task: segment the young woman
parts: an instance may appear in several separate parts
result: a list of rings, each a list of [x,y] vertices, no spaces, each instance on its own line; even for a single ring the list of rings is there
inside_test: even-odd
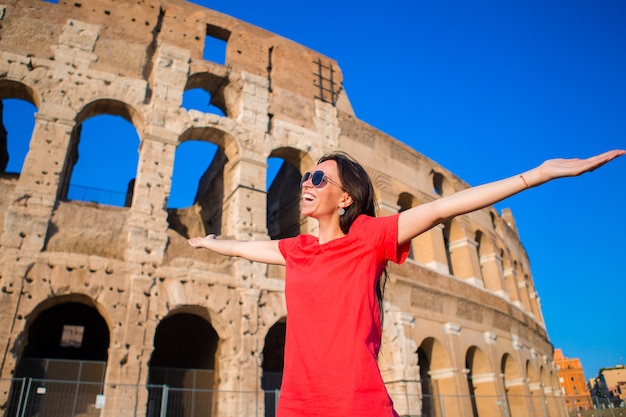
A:
[[[519,192],[557,178],[575,176],[593,170],[626,153],[622,150],[615,150],[586,159],[559,159],[549,160],[523,174],[464,190],[391,216],[376,217],[376,202],[371,180],[361,165],[344,153],[334,153],[323,156],[313,171],[305,173],[302,179],[302,214],[316,219],[319,223],[319,236],[305,235],[274,241],[250,241],[216,240],[214,235],[189,239],[189,244],[194,247],[203,247],[224,255],[241,257],[252,261],[286,266],[285,292],[288,314],[283,377],[278,413],[280,417],[297,416],[341,417],[350,416],[397,416],[379,371],[377,359],[382,337],[381,314],[382,294],[380,282],[388,261],[402,263],[406,259],[411,239],[452,217],[489,206]]]

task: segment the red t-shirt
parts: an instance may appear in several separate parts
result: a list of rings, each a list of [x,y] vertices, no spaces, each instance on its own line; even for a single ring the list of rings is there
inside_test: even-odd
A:
[[[398,226],[398,215],[376,218],[361,215],[356,219],[347,235],[324,244],[319,244],[318,239],[311,235],[303,235],[279,241],[279,247],[286,260],[286,274],[285,293],[288,313],[283,378],[278,407],[279,417],[296,416],[342,417],[349,416],[394,416],[393,404],[387,392],[378,367],[377,358],[381,343],[382,331],[375,289],[379,278],[388,261],[403,263],[408,254],[409,244],[399,248],[397,244]]]

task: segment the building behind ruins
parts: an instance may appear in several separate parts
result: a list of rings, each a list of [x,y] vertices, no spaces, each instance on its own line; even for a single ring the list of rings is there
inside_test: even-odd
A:
[[[2,349],[0,400],[7,416],[14,412],[26,378],[100,383],[101,392],[89,398],[80,415],[125,416],[156,415],[164,397],[163,386],[214,389],[203,401],[211,405],[205,416],[262,416],[273,406],[263,400],[263,391],[279,388],[286,313],[283,295],[285,270],[189,248],[186,238],[211,233],[239,239],[273,239],[316,231],[316,224],[299,216],[299,178],[324,152],[342,149],[364,164],[374,182],[382,214],[391,214],[467,188],[467,184],[440,165],[356,118],[337,62],[310,49],[229,16],[180,0],[59,0],[57,4],[36,0],[4,0],[0,6],[0,99],[22,99],[36,106],[29,150],[19,173],[0,173],[0,345]],[[400,415],[511,416],[565,416],[551,348],[526,253],[519,239],[512,213],[488,208],[446,222],[414,240],[410,258],[403,266],[391,265],[380,368]],[[80,158],[81,124],[100,115],[121,116],[135,127],[139,139],[136,173],[121,204],[109,204],[72,197],[73,170]],[[190,207],[168,207],[178,149],[187,142],[211,142],[218,150],[198,184],[195,201]],[[223,116],[180,107],[185,91],[204,89]],[[222,64],[202,59],[206,40],[224,42],[226,55]],[[285,160],[270,189],[266,191],[268,157]],[[50,386],[36,389],[41,409],[57,395]],[[0,132],[0,166],[6,167],[7,135]],[[116,159],[93,162],[116,165]]]

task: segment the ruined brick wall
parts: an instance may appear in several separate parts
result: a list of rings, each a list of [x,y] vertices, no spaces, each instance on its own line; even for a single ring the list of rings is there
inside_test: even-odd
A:
[[[324,152],[339,149],[349,152],[367,168],[374,182],[382,213],[387,215],[462,190],[468,186],[448,170],[357,118],[351,107],[338,63],[301,45],[218,12],[178,0],[60,0],[58,5],[36,0],[11,0],[0,3],[0,99],[17,98],[33,103],[37,109],[29,151],[20,174],[0,176],[0,257],[2,378],[12,378],[27,345],[34,321],[49,310],[70,303],[92,306],[109,329],[105,383],[143,386],[148,381],[155,338],[162,320],[185,313],[203,318],[218,335],[213,365],[215,390],[260,391],[261,358],[270,330],[287,318],[283,297],[284,270],[190,249],[187,237],[217,231],[221,236],[245,239],[267,239],[296,232],[315,233],[316,225],[298,216],[297,183],[292,173],[308,171]],[[400,414],[419,414],[419,394],[436,385],[441,394],[460,395],[449,407],[460,415],[469,415],[467,375],[487,394],[559,394],[551,352],[526,253],[518,237],[512,215],[489,208],[449,221],[414,240],[411,258],[405,265],[391,267],[381,369]],[[66,185],[72,170],[81,122],[101,113],[122,116],[135,126],[140,139],[137,174],[127,208],[67,199]],[[188,209],[166,210],[177,146],[190,139],[215,143],[220,156],[207,173],[207,192]],[[145,415],[147,397],[109,389],[106,407],[115,416]],[[206,90],[225,116],[181,108],[183,92],[195,88]],[[215,416],[256,415],[265,405],[215,398]],[[227,42],[225,65],[204,60],[202,51],[207,34]],[[281,188],[265,192],[268,157],[281,157],[289,166],[276,177]],[[532,413],[537,405],[530,402],[516,405]],[[5,383],[0,394],[6,402],[9,388]],[[563,408],[554,403],[554,416]]]

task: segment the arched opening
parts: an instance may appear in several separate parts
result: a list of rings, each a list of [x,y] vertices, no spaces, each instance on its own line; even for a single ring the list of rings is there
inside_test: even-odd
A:
[[[0,173],[13,174],[20,174],[28,151],[35,123],[34,115],[37,111],[36,107],[28,101],[20,99],[5,99],[0,102],[0,116],[2,123],[0,126]]]
[[[501,402],[497,395],[496,379],[496,375],[491,367],[485,354],[478,348],[473,346],[467,352],[466,359],[467,378],[473,414],[474,417],[500,417],[500,411],[498,406]]]
[[[265,339],[265,343],[263,351],[262,374],[261,386],[265,393],[265,416],[270,417],[275,415],[278,398],[278,390],[281,388],[284,362],[284,350],[286,330],[286,321],[280,321],[272,326],[268,332]]]
[[[167,404],[167,414],[174,413],[179,416],[186,417],[197,415],[212,416],[213,390],[215,379],[215,359],[219,338],[211,324],[200,316],[188,313],[178,313],[165,318],[157,327],[154,340],[154,350],[151,357],[149,367],[148,391],[149,395],[147,415],[160,415],[162,404]]]
[[[77,302],[65,302],[42,311],[27,328],[27,342],[15,372],[16,379],[12,384],[9,416],[19,411],[25,415],[36,415],[41,410],[45,409],[56,415],[77,415],[88,412],[93,408],[97,396],[102,394],[109,347],[109,331],[108,326],[95,307]]]
[[[183,98],[182,107],[188,110],[197,110],[204,113],[213,114],[224,116],[224,111],[220,108],[213,104],[211,94],[203,88],[193,88],[195,89],[186,90],[183,94]]]
[[[189,140],[182,143],[177,147],[175,156],[171,190],[167,205],[168,209],[175,209],[188,207],[199,201],[202,197],[199,192],[211,189],[206,183],[212,184],[214,178],[208,181],[207,177],[211,176],[212,171],[215,178],[215,168],[211,170],[211,167],[215,159],[218,149],[217,145],[208,142],[197,140]]]
[[[135,179],[137,172],[140,140],[134,125],[130,121],[130,111],[123,103],[100,101],[89,106],[82,112],[86,116],[76,126],[72,133],[70,150],[66,164],[65,180],[61,188],[61,197],[70,200],[92,202],[121,207],[131,207]]]
[[[197,110],[204,113],[213,114],[220,116],[231,116],[232,112],[228,105],[224,96],[224,90],[228,85],[228,77],[206,72],[194,73],[188,77],[183,96],[182,107],[188,110]]]
[[[433,170],[431,172],[432,177],[433,189],[433,190],[436,195],[443,196],[444,194],[444,183],[445,177],[440,173]]]
[[[508,414],[512,417],[519,417],[526,416],[529,410],[526,397],[524,393],[524,389],[525,379],[511,355],[506,354],[502,357],[501,366],[501,370],[504,380],[504,386],[506,394],[506,405],[508,408]]]
[[[268,158],[268,183],[272,181],[267,190],[267,225],[268,233],[271,239],[279,239],[296,236],[302,232],[302,220],[300,212],[301,193],[300,186],[300,180],[302,175],[300,162],[302,158],[300,151],[290,148],[281,148],[273,151]]]
[[[455,389],[454,374],[448,353],[442,343],[433,338],[426,338],[417,350],[421,382],[422,392],[422,416],[440,417],[448,415],[455,415],[456,410],[458,410],[458,396]]]
[[[177,149],[175,158],[171,193],[167,203],[169,227],[184,237],[201,236],[211,233],[219,235],[222,229],[223,202],[224,192],[224,169],[228,160],[223,149],[216,144],[194,138],[190,138],[179,145]]]

